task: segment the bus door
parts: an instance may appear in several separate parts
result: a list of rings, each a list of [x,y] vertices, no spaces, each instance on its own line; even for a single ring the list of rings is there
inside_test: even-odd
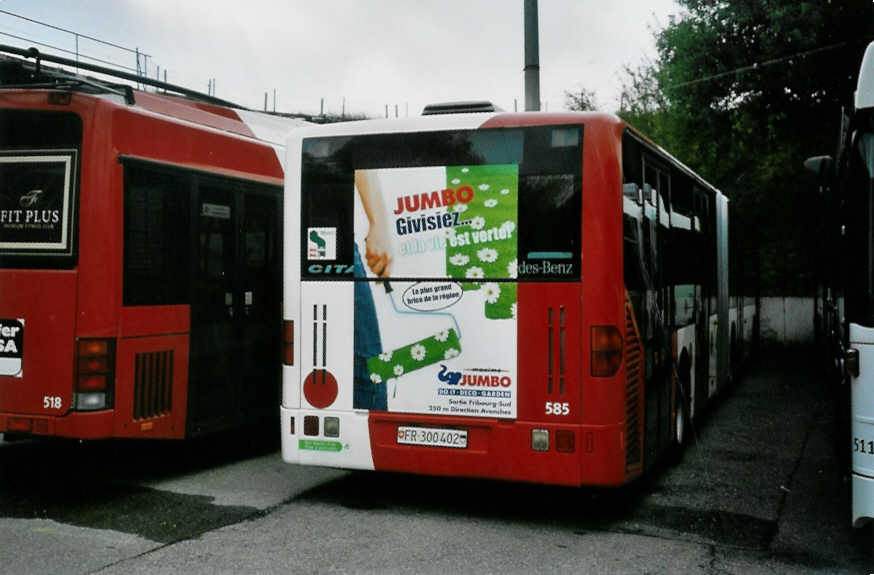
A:
[[[241,185],[200,181],[197,191],[194,243],[195,260],[191,309],[191,370],[189,394],[189,432],[199,432],[238,422],[250,411],[276,401],[279,337],[278,320],[280,312],[279,293],[278,215],[280,211],[278,196],[260,195]]]
[[[647,296],[647,328],[644,334],[646,345],[646,359],[645,462],[652,463],[670,440],[671,424],[671,356],[668,335],[670,331],[667,323],[672,314],[670,307],[671,301],[664,279],[665,238],[670,224],[669,180],[666,172],[647,163],[645,167],[644,202],[644,215],[642,219],[643,247],[648,275]]]

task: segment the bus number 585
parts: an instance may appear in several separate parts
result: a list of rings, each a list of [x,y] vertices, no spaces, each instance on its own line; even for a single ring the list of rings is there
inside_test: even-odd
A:
[[[545,409],[546,415],[568,415],[570,410],[568,402],[546,402]]]

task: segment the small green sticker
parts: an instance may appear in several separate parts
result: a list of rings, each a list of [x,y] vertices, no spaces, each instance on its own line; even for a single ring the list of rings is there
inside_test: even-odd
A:
[[[342,450],[342,444],[336,441],[314,440],[303,440],[299,440],[299,449],[304,450],[321,451],[338,452]]]

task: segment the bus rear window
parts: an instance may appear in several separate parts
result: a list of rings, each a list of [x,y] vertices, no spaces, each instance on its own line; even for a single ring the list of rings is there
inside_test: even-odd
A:
[[[77,203],[79,152],[81,137],[81,121],[76,114],[18,110],[1,110],[0,115],[0,264],[4,267],[70,267],[74,264],[75,244],[74,226]]]
[[[385,226],[395,250],[391,276],[398,278],[423,279],[453,278],[459,280],[578,280],[580,276],[582,126],[548,126],[540,127],[444,132],[402,133],[305,139],[303,147],[301,244],[304,279],[342,279],[354,266],[354,246],[364,246],[369,227],[363,219],[374,215],[373,196],[386,219]],[[445,253],[445,258],[428,257],[429,252]]]

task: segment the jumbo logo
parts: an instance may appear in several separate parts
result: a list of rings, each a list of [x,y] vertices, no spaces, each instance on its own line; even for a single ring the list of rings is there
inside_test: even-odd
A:
[[[463,374],[458,371],[449,371],[445,364],[441,364],[441,369],[437,376],[440,382],[450,385],[456,385],[474,387],[511,387],[512,380],[509,376],[503,375],[472,373]]]
[[[441,364],[441,369],[437,376],[440,381],[449,385],[457,385],[462,376],[462,372],[449,372],[445,364]]]

